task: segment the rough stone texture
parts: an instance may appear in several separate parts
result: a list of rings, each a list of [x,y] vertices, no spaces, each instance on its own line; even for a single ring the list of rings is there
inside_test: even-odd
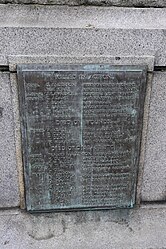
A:
[[[21,137],[20,118],[19,108],[18,91],[17,81],[17,77],[16,73],[10,73],[10,80],[12,96],[13,112],[14,133],[15,137],[15,153],[17,164],[18,177],[19,187],[20,204],[20,208],[25,208],[25,204],[24,187],[23,165],[22,158],[22,154]]]
[[[57,6],[25,5],[11,5],[13,4],[4,5],[0,4],[0,27],[16,27],[57,28],[78,28],[82,29],[86,28],[93,29],[137,29],[141,30],[154,29],[160,29],[158,30],[166,29],[166,12],[165,8],[156,9],[148,8],[126,8],[102,7],[86,6],[77,7],[61,6]]]
[[[0,212],[0,248],[3,249],[66,249],[123,249],[166,249],[166,221],[166,206],[157,206],[152,206],[143,207],[137,210],[121,210],[86,212],[41,214],[32,215],[16,210],[6,211]]]
[[[0,3],[16,3],[30,4],[30,3],[34,4],[38,4],[65,5],[72,5],[70,6],[77,5],[90,5],[109,6],[113,6],[132,7],[165,7],[166,5],[166,4],[165,0],[0,0]]]
[[[75,57],[69,56],[68,57],[64,56],[55,56],[51,55],[37,56],[29,56],[13,55],[15,56],[10,55],[9,57],[8,55],[8,60],[10,72],[15,72],[17,69],[17,65],[20,64],[71,64],[92,63],[108,63],[112,65],[147,65],[149,73],[150,71],[151,73],[154,69],[154,57],[152,56],[147,57],[145,56],[139,57],[133,56],[135,57],[129,56],[122,57],[104,56],[93,57],[91,56],[80,56]]]
[[[81,57],[86,56],[118,56],[155,56],[155,65],[161,66],[166,65],[166,38],[165,34],[166,26],[166,13],[165,9],[155,9],[153,12],[152,9],[125,9],[121,8],[87,7],[75,7],[73,8],[61,6],[43,6],[1,5],[0,8],[0,61],[8,64],[7,55],[48,55]]]
[[[16,165],[15,148],[14,136],[13,117],[13,113],[11,99],[11,93],[9,77],[9,73],[0,73],[0,207],[11,207],[18,206],[19,204],[18,182]]]
[[[145,201],[151,201],[166,200],[166,111],[165,113],[166,107],[166,72],[156,72],[153,79],[151,96],[150,107],[149,119],[148,130],[148,136],[146,148],[146,153],[144,171],[143,177],[142,200]]]

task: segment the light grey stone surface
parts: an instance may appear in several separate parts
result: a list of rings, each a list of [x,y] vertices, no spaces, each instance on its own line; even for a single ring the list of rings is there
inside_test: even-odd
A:
[[[6,5],[0,4],[0,27],[19,27],[62,28],[70,28],[109,29],[145,29],[143,30],[152,29],[160,29],[158,30],[166,29],[166,9],[164,8],[157,9],[153,8],[126,8],[106,7],[82,6],[78,7],[60,6],[55,6],[25,5],[17,5],[10,4]]]
[[[24,191],[25,193],[24,186],[24,180],[23,169],[22,154],[21,135],[21,130],[20,125],[21,127],[20,121],[19,104],[18,93],[17,74],[15,73],[10,73],[10,78],[11,92],[13,112],[13,121],[14,125],[13,130],[14,128],[15,146],[15,153],[17,164],[18,177],[19,188],[20,204],[20,208],[25,208],[25,200]]]
[[[20,64],[49,64],[68,64],[95,63],[108,63],[112,65],[147,65],[148,71],[151,72],[154,70],[154,56],[148,56],[150,57],[143,56],[138,57],[134,56],[135,57],[129,56],[122,57],[104,56],[93,57],[89,56],[79,56],[75,57],[67,56],[69,57],[63,56],[46,55],[42,56],[26,56],[16,55],[12,56],[8,56],[9,71],[14,72],[17,70],[17,65]]]
[[[0,3],[17,3],[30,4],[28,3],[37,4],[46,4],[65,5],[72,5],[70,6],[77,5],[91,5],[112,6],[135,7],[162,7],[166,6],[166,4],[165,0],[0,0]]]
[[[154,78],[152,84],[152,89],[151,96],[149,117],[148,132],[148,136],[146,148],[146,153],[144,171],[143,177],[142,198],[143,201],[151,201],[166,200],[166,110],[166,72],[154,72]]]
[[[6,211],[0,212],[0,248],[3,249],[79,249],[157,249],[166,249],[166,221],[166,205],[159,206],[146,206],[136,210],[125,210],[97,211],[93,212],[89,211],[68,213],[63,213],[41,214],[32,215],[16,210]]]
[[[9,73],[0,73],[0,207],[11,207],[18,206],[19,204],[18,181],[16,165],[15,146],[14,138],[13,115],[12,105],[11,98],[11,93],[9,77]]]
[[[107,7],[76,7],[72,8],[64,6],[8,5],[0,5],[0,62],[7,63],[7,55],[49,55],[81,57],[85,56],[89,57],[110,56],[122,57],[127,56],[155,56],[155,65],[161,66],[166,65],[166,13],[165,9],[154,9],[154,12],[150,9],[115,8]]]

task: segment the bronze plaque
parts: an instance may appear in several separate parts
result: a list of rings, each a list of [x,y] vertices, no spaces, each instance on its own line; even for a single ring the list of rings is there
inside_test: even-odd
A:
[[[26,199],[27,210],[31,211],[40,211],[86,209],[131,208],[135,203],[135,197],[141,137],[143,114],[143,110],[146,87],[146,80],[147,70],[146,66],[112,66],[107,64],[97,65],[90,64],[86,65],[18,65],[18,79],[20,103],[20,110],[22,130],[22,144],[25,179]]]

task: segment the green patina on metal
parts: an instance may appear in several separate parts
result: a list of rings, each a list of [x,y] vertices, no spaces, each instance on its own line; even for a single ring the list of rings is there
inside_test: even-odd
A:
[[[146,66],[112,66],[107,64],[97,65],[88,64],[84,65],[37,65],[18,65],[18,79],[20,102],[20,110],[22,130],[22,143],[25,179],[26,195],[26,203],[28,211],[41,211],[87,209],[130,208],[135,204],[135,198],[137,174],[139,159],[144,101],[146,89],[146,80],[147,70]]]

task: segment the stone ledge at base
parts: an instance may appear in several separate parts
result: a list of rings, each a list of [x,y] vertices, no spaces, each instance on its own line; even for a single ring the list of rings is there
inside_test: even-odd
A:
[[[117,249],[121,248],[126,249],[166,249],[166,221],[166,205],[152,205],[142,206],[141,208],[132,210],[117,210],[77,212],[60,213],[40,214],[33,215],[15,209],[7,211],[0,211],[0,248],[3,249],[54,249],[71,249],[75,248],[82,249]]]
[[[59,5],[67,5],[72,6],[85,5],[104,6],[110,6],[129,7],[166,7],[166,1],[164,0],[0,0],[0,3],[9,3],[20,4],[18,3],[25,4],[40,4]]]

